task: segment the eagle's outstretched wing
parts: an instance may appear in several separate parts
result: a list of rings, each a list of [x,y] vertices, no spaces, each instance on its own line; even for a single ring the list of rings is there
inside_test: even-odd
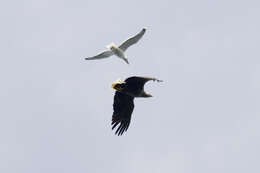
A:
[[[119,125],[115,133],[115,134],[119,135],[118,136],[123,134],[128,128],[131,120],[131,116],[134,108],[134,98],[126,94],[116,91],[115,93],[113,106],[114,112],[113,111],[112,121],[111,126],[112,124],[112,130],[118,125]]]
[[[126,51],[127,48],[136,43],[141,39],[144,34],[146,30],[144,27],[138,34],[133,37],[130,38],[121,44],[119,47],[121,50]]]
[[[109,50],[107,51],[105,51],[95,56],[91,57],[85,58],[85,60],[91,60],[100,59],[107,58],[112,55],[113,55],[113,52]]]
[[[134,77],[130,77],[125,80],[126,83],[130,86],[135,86],[135,88],[143,89],[141,88],[143,88],[145,83],[151,80],[159,82],[162,82],[162,80],[159,80],[155,78],[146,77],[142,77],[132,76]]]

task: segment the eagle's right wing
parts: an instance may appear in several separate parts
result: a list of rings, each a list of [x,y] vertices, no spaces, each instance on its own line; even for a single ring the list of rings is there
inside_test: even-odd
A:
[[[144,77],[132,76],[134,77],[130,77],[125,80],[126,83],[130,85],[135,86],[137,88],[143,88],[144,84],[149,81],[151,80],[159,82],[162,82],[162,80],[159,80],[155,78],[148,77]]]

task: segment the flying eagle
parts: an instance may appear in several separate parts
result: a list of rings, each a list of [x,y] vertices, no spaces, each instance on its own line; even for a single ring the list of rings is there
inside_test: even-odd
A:
[[[152,97],[152,95],[147,93],[144,91],[144,87],[145,83],[151,80],[159,82],[163,82],[162,81],[155,78],[133,76],[128,78],[124,81],[118,80],[113,83],[112,83],[111,87],[116,90],[114,97],[113,110],[112,121],[111,126],[112,124],[112,131],[115,127],[119,126],[118,127],[115,133],[118,136],[123,134],[128,128],[131,120],[131,116],[134,108],[134,98],[137,97]]]
[[[125,55],[124,53],[128,48],[129,47],[136,43],[141,39],[144,34],[146,30],[144,27],[138,34],[133,37],[132,37],[128,39],[124,42],[118,47],[113,43],[109,44],[107,47],[109,50],[103,52],[95,56],[91,57],[85,58],[85,60],[93,60],[107,58],[113,55],[115,55],[120,58],[124,60],[127,64],[129,64],[128,60]]]

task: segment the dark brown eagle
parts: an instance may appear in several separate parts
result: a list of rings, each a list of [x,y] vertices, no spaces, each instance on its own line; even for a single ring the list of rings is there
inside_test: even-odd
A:
[[[161,82],[162,81],[155,78],[133,76],[128,78],[124,81],[118,80],[113,83],[111,87],[116,90],[114,97],[113,110],[112,121],[111,126],[112,124],[112,131],[115,127],[119,126],[118,127],[115,133],[118,136],[123,134],[128,128],[131,120],[131,116],[134,108],[134,98],[137,97],[152,97],[152,95],[147,93],[144,91],[144,87],[145,83],[151,80],[159,82]]]

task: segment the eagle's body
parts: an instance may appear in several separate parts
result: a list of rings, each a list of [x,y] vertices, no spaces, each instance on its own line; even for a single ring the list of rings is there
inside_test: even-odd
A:
[[[134,108],[134,98],[139,97],[152,97],[152,95],[145,92],[144,89],[144,85],[146,82],[151,80],[160,82],[162,81],[155,78],[139,77],[134,76],[134,77],[127,78],[124,82],[117,80],[117,81],[113,83],[111,87],[116,90],[115,96],[114,97],[114,101],[113,108],[114,110],[112,118],[112,129],[114,129],[118,124],[119,126],[114,134],[121,135],[128,129],[131,120],[131,116]]]
[[[119,46],[117,46],[113,43],[110,44],[106,47],[110,50],[107,50],[95,56],[91,57],[85,58],[85,60],[95,60],[100,59],[107,58],[113,55],[115,55],[121,59],[123,59],[128,65],[129,63],[124,52],[131,46],[136,43],[141,39],[144,34],[146,30],[144,27],[140,32],[133,37],[132,37],[128,39]]]

